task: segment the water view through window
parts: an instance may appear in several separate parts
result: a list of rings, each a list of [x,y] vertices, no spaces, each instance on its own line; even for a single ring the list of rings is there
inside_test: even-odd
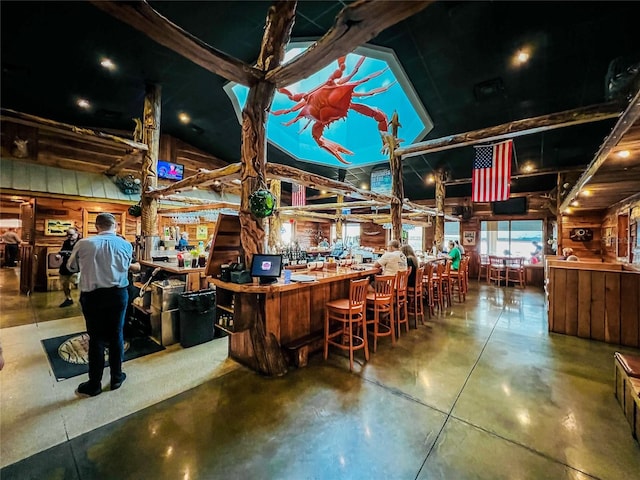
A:
[[[499,255],[507,255],[524,257],[528,263],[532,263],[532,258],[537,249],[537,245],[543,246],[543,220],[512,220],[510,221],[485,221],[481,222],[480,247],[480,254]]]

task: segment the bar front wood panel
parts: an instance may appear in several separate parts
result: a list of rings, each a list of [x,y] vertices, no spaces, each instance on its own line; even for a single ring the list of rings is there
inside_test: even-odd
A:
[[[548,270],[549,314],[549,330],[553,332],[633,347],[640,347],[640,276],[637,272],[623,271],[615,266],[608,270],[602,264],[596,271],[589,268],[581,269],[574,264],[566,267],[550,266]]]
[[[211,279],[218,289],[223,289],[233,292],[235,300],[234,323],[234,331],[229,338],[229,356],[255,370],[257,365],[249,333],[248,327],[260,310],[264,309],[264,324],[267,335],[272,335],[282,347],[303,338],[323,331],[325,306],[328,301],[348,297],[350,281],[377,272],[377,269],[363,272],[349,271],[345,273],[332,273],[324,272],[316,274],[318,281],[311,283],[284,284],[280,283],[269,286],[261,286],[253,284],[240,285],[223,282],[218,279]]]

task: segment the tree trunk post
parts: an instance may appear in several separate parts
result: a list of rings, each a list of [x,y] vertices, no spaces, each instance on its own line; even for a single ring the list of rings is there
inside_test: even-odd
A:
[[[281,241],[281,234],[280,232],[282,224],[282,220],[280,217],[279,210],[281,203],[281,180],[272,179],[270,182],[270,190],[276,199],[276,208],[274,214],[269,217],[269,227],[268,246],[271,252],[275,252]]]
[[[435,220],[435,238],[439,251],[441,251],[443,247],[444,231],[444,224],[445,220],[444,216],[445,194],[445,183],[447,176],[445,169],[440,169],[435,171],[435,188],[436,206],[437,214]]]
[[[142,166],[141,223],[141,230],[142,236],[145,240],[145,259],[151,259],[151,251],[158,236],[158,202],[155,197],[149,196],[147,192],[157,187],[157,164],[160,141],[161,99],[161,89],[160,85],[146,84],[142,125],[142,140],[148,147],[148,151],[144,154]]]
[[[392,228],[392,239],[402,242],[402,214],[404,194],[402,172],[402,158],[396,155],[395,151],[399,147],[398,132],[398,128],[400,125],[397,112],[394,112],[390,124],[392,128],[392,134],[383,134],[383,140],[385,148],[389,154],[392,185],[392,202],[390,207]]]

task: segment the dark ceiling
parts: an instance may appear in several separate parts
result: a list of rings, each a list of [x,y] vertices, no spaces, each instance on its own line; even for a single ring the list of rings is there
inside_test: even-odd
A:
[[[436,126],[424,140],[432,139],[538,116],[606,102],[605,79],[610,62],[620,56],[630,63],[640,60],[640,49],[635,2],[451,2],[437,2],[418,14],[380,33],[371,43],[393,49]],[[241,131],[232,106],[222,87],[228,81],[199,67],[85,2],[0,2],[2,27],[2,107],[75,125],[133,131],[133,117],[141,117],[145,81],[162,85],[162,130],[228,162],[239,162]],[[251,64],[258,56],[269,1],[188,2],[149,2],[164,16],[213,47]],[[545,170],[587,166],[616,121],[609,120],[515,138],[514,174],[528,161]],[[404,160],[404,194],[412,200],[434,199],[434,188],[424,182],[435,167],[446,166],[453,179],[470,179],[474,148],[464,147]],[[307,39],[321,37],[332,25],[337,14],[349,1],[300,1],[291,39]],[[337,179],[338,169],[297,162],[270,145],[267,160],[294,166]],[[544,191],[554,188],[557,177],[551,175],[520,178],[514,181],[511,192]],[[358,186],[369,181],[371,167],[347,169],[346,180]],[[510,60],[518,49],[529,46],[532,50],[531,60],[523,67],[513,67]],[[447,186],[447,197],[470,197],[471,185],[466,183]],[[99,57],[109,56],[119,67],[111,74],[99,66]],[[74,102],[80,97],[88,98],[94,107],[89,111],[80,110]],[[183,111],[190,113],[192,126],[182,125],[176,116]]]

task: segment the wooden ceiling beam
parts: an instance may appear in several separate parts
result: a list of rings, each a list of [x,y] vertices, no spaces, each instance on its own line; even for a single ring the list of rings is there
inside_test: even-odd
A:
[[[149,150],[146,144],[94,130],[79,127],[12,110],[4,108],[0,110],[0,121],[5,122],[13,122],[53,131],[62,135],[67,135],[71,134],[83,137],[85,139],[90,139],[96,143],[100,143],[112,146],[117,145],[140,151],[145,151]]]
[[[234,163],[219,169],[213,170],[203,170],[193,176],[189,177],[165,187],[157,188],[146,193],[153,198],[165,197],[194,187],[198,187],[215,181],[234,176],[239,174],[241,169],[241,163]]]
[[[156,11],[145,1],[124,1],[90,1],[97,8],[138,30],[153,40],[209,71],[224,78],[246,86],[250,86],[263,75],[259,70],[207,44],[181,28]]]
[[[503,140],[516,137],[538,133],[559,128],[605,120],[619,117],[624,107],[618,102],[609,102],[526,119],[518,120],[504,124],[477,130],[416,143],[397,149],[395,154],[405,158],[483,143]]]
[[[371,200],[384,204],[388,204],[398,201],[390,196],[379,194],[365,190],[360,189],[352,185],[334,180],[315,174],[282,164],[267,163],[266,168],[266,174],[268,179],[276,179],[287,182],[294,182],[307,187],[326,190],[364,200]]]
[[[282,206],[278,209],[281,211],[285,210],[298,212],[301,211],[328,210],[334,210],[344,208],[374,207],[382,205],[382,203],[371,200],[361,201],[337,203],[319,204],[312,204],[296,206]]]
[[[640,89],[635,95],[624,112],[620,117],[611,132],[601,146],[592,161],[562,202],[559,208],[560,212],[564,211],[588,183],[601,167],[609,155],[640,117]]]
[[[275,83],[278,88],[287,86],[305,78],[328,65],[339,58],[351,52],[357,47],[376,37],[383,30],[419,12],[435,1],[431,0],[391,1],[369,0],[358,0],[345,7],[338,15],[331,29],[321,38],[313,44],[303,53],[289,62],[274,69],[265,76],[266,80]]]
[[[142,158],[144,154],[141,152],[136,152],[134,153],[129,153],[125,155],[112,164],[104,173],[107,175],[116,175],[120,173],[123,169],[130,167],[137,162],[142,162]]]

